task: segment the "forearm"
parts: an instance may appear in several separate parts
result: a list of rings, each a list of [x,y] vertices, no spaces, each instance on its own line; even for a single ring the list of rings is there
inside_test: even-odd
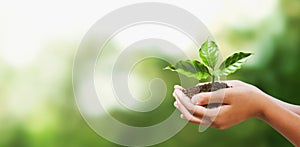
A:
[[[276,102],[270,100],[263,110],[263,116],[260,118],[265,121],[271,126],[279,132],[284,136],[291,142],[295,145],[298,146],[300,146],[300,116],[295,113],[292,112],[283,107]]]
[[[271,100],[274,101],[274,102],[282,107],[287,109],[299,115],[300,115],[300,106],[287,103],[275,98],[271,97]]]

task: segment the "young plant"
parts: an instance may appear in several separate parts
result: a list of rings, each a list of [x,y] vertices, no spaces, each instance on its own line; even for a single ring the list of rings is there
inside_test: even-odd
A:
[[[231,74],[240,69],[242,65],[246,60],[252,53],[247,53],[241,52],[235,53],[230,56],[219,65],[218,68],[216,67],[219,59],[219,49],[215,42],[208,39],[202,44],[202,45],[200,49],[199,50],[199,55],[202,62],[200,62],[196,60],[182,60],[173,65],[168,66],[164,68],[168,70],[175,71],[184,75],[195,78],[198,80],[206,79],[211,76],[212,84],[215,82],[215,78],[221,76],[226,76]]]

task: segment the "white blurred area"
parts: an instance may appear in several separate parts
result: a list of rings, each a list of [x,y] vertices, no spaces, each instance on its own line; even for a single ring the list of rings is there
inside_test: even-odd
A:
[[[42,1],[33,0],[29,1],[2,1],[0,7],[0,20],[1,40],[0,44],[1,48],[1,57],[4,61],[13,66],[20,67],[27,66],[34,63],[39,52],[42,52],[44,44],[49,40],[69,39],[78,43],[90,26],[100,18],[111,11],[120,7],[144,1],[129,0],[125,1],[109,0],[111,1],[60,1],[56,0],[52,1]],[[223,27],[230,25],[237,27],[248,27],[255,26],[258,22],[271,15],[277,6],[277,0],[266,0],[262,1],[258,0],[254,0],[250,1],[246,0],[229,0],[225,1],[221,0],[201,1],[185,1],[175,0],[173,1],[161,0],[156,2],[162,2],[167,3],[186,9],[201,19],[208,27],[212,33],[221,33]]]
[[[128,0],[124,1],[116,0],[96,0],[64,1],[58,0],[44,1],[32,0],[26,1],[16,0],[8,1],[0,1],[0,85],[0,120],[1,118],[1,112],[22,117],[36,110],[46,103],[48,99],[53,99],[59,101],[63,101],[56,98],[61,89],[62,80],[72,76],[71,71],[70,60],[65,57],[73,57],[83,36],[94,23],[103,16],[112,11],[126,5],[143,2],[150,2],[145,0]],[[187,10],[201,19],[207,26],[213,35],[217,37],[217,40],[222,40],[222,35],[223,29],[229,26],[236,27],[253,27],[266,18],[272,15],[277,8],[278,2],[275,0],[251,0],[209,0],[189,0],[185,1],[179,0],[156,0],[152,2],[161,2],[171,4]],[[121,38],[120,42],[126,42],[137,36],[129,35]],[[172,31],[170,31],[170,39],[179,35],[172,35]],[[42,108],[42,110],[46,110],[51,108]],[[173,38],[175,41],[179,38]]]

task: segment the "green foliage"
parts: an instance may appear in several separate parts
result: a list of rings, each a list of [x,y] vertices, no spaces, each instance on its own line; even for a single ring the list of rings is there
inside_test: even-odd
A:
[[[210,74],[207,67],[203,64],[200,62],[196,60],[183,60],[178,62],[174,65],[171,65],[164,68],[165,69],[172,70],[170,71],[175,71],[179,73],[183,74],[189,77],[193,77],[199,80],[208,78],[210,75]]]
[[[220,66],[220,73],[218,74],[223,75],[225,75],[226,76],[233,73],[239,69],[240,69],[242,65],[251,54],[252,56],[252,53],[248,53],[238,52],[240,53],[235,53],[227,58]]]
[[[224,75],[226,76],[233,73],[239,69],[240,69],[243,64],[246,60],[252,53],[242,53],[244,52],[235,53],[227,58],[219,67],[219,69],[215,69],[215,67],[219,59],[219,49],[217,45],[214,41],[207,39],[202,45],[200,49],[199,50],[199,55],[203,63],[200,62],[196,60],[190,60],[180,61],[175,64],[176,65],[171,65],[164,68],[173,71],[175,71],[184,75],[195,78],[199,80],[205,79],[212,75],[212,82],[214,82],[214,77],[216,77]]]
[[[199,50],[199,55],[201,59],[204,63],[204,64],[208,66],[212,69],[214,69],[216,64],[218,60],[219,55],[219,51],[218,47],[215,42],[211,41],[210,41],[207,39],[202,45],[200,49]]]

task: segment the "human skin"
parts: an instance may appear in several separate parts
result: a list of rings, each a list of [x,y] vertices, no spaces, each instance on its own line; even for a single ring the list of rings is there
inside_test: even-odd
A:
[[[180,86],[176,86],[173,95],[176,99],[174,106],[182,113],[181,117],[193,123],[205,125],[223,130],[237,124],[250,118],[257,118],[263,120],[279,132],[296,146],[300,146],[300,106],[289,104],[274,98],[266,94],[254,86],[243,82],[234,80],[225,82],[232,87],[212,92],[201,93],[194,96],[190,99],[184,95]],[[203,106],[210,103],[222,103],[221,107],[213,108],[206,108]]]

